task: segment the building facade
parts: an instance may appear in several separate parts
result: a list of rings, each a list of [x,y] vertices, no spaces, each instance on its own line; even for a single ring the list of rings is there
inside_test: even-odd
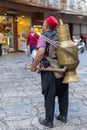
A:
[[[86,12],[87,10],[83,8],[84,7],[80,5],[84,5],[86,7],[86,3],[84,4],[84,0],[5,0],[1,0],[0,3],[0,29],[4,34],[3,46],[8,46],[10,51],[13,51],[24,50],[26,46],[26,42],[27,36],[30,30],[30,26],[34,26],[36,32],[40,35],[42,30],[42,24],[45,18],[49,16],[49,15],[53,15],[58,19],[62,18],[64,22],[69,24],[70,32],[71,36],[76,36],[77,38],[81,35],[79,34],[87,35],[87,22]]]

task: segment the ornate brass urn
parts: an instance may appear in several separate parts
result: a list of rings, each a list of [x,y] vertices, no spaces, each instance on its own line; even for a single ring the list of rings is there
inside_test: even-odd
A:
[[[60,23],[57,29],[58,34],[59,38],[59,43],[58,43],[60,47],[60,49],[57,49],[57,60],[59,65],[63,67],[65,67],[66,65],[67,69],[67,70],[64,77],[63,82],[64,83],[69,83],[78,81],[81,79],[77,76],[76,71],[76,69],[79,63],[78,54],[77,48],[74,44],[70,37],[69,29],[68,24],[63,24],[62,20],[60,18]]]
[[[63,24],[62,20],[60,20],[59,27],[58,25],[57,31],[59,39],[59,41],[54,41],[49,39],[45,36],[43,34],[43,37],[45,40],[56,48],[57,56],[57,60],[56,64],[57,64],[56,68],[44,68],[43,66],[38,69],[41,71],[49,71],[53,72],[64,73],[63,83],[67,83],[76,82],[80,80],[80,79],[76,73],[76,69],[79,63],[78,54],[77,48],[74,44],[70,37],[69,29],[68,24]],[[48,60],[50,60],[49,58]],[[52,59],[51,60],[52,62]]]

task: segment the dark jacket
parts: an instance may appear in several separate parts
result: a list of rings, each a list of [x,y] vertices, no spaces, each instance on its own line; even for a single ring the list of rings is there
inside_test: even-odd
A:
[[[58,41],[58,36],[56,32],[57,31],[51,30],[46,32],[42,35],[44,35],[51,40]],[[46,42],[45,56],[45,57],[50,55],[49,54],[50,43]],[[42,59],[44,67],[47,68],[49,65],[50,67],[50,62],[45,58],[43,58],[43,61]]]
[[[58,36],[56,32],[57,31],[52,30],[54,31],[51,30],[46,32],[45,31],[44,35],[51,40],[58,41]],[[46,46],[45,55],[48,56],[49,56],[49,51],[50,43],[46,42]]]

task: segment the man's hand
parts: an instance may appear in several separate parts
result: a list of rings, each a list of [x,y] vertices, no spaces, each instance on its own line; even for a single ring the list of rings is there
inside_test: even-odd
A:
[[[29,67],[32,72],[34,72],[38,69],[36,67],[32,66]]]
[[[30,68],[31,71],[35,72],[37,70],[36,66],[37,67],[41,60],[44,56],[45,48],[39,48],[37,52],[36,56],[33,63]]]

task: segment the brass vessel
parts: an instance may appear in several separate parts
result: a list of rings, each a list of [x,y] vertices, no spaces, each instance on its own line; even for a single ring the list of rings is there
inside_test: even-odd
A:
[[[77,75],[76,73],[76,69],[79,63],[78,54],[77,48],[74,44],[70,37],[69,29],[68,24],[63,24],[62,20],[60,18],[60,23],[57,29],[58,37],[59,35],[59,43],[58,43],[60,47],[60,48],[64,48],[65,51],[61,50],[62,49],[57,49],[57,60],[59,65],[63,67],[65,67],[66,65],[67,69],[67,70],[64,77],[63,82],[63,83],[67,83],[76,82],[80,80],[80,79]]]
[[[60,18],[60,22],[59,25],[57,29],[58,37],[59,37],[59,41],[53,41],[49,39],[45,36],[43,34],[43,37],[45,40],[56,48],[57,56],[57,65],[59,65],[60,67],[60,68],[57,66],[56,68],[48,68],[40,67],[39,70],[42,71],[49,71],[54,72],[63,73],[65,74],[63,79],[63,83],[69,83],[76,82],[80,80],[79,76],[76,73],[76,69],[79,63],[78,54],[77,48],[74,44],[70,37],[69,29],[68,24],[63,24],[62,20]]]

